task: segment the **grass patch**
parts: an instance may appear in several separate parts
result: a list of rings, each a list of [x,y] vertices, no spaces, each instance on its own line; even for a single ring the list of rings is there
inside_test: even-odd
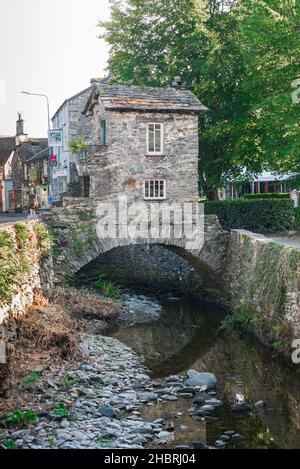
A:
[[[51,448],[55,448],[57,446],[57,442],[55,438],[52,437],[48,439],[48,443]]]
[[[103,447],[105,447],[111,445],[113,443],[114,439],[110,437],[99,437],[96,441],[97,444]]]
[[[61,383],[64,388],[66,389],[70,389],[76,384],[76,380],[74,376],[69,373],[66,373]]]
[[[59,403],[55,405],[53,409],[53,413],[57,416],[63,418],[68,416],[69,414],[69,408],[65,405],[67,404],[61,403]]]
[[[115,300],[119,300],[121,298],[121,294],[120,289],[111,282],[107,281],[106,279],[106,275],[104,274],[100,274],[97,280],[93,282],[93,287],[94,289],[105,297],[108,298]]]
[[[12,288],[15,277],[16,278],[18,270],[17,247],[15,242],[13,240],[10,233],[6,231],[0,231],[0,301],[9,300],[11,297]]]
[[[33,373],[27,376],[23,379],[24,386],[29,389],[33,388],[37,385],[40,380],[40,375],[36,373]]]
[[[74,325],[68,315],[61,312],[61,304],[59,308],[51,307],[45,307],[45,310],[41,307],[34,307],[29,308],[28,312],[21,322],[19,327],[20,333],[20,339],[22,343],[26,344],[30,342],[36,351],[45,351],[57,359],[67,359],[71,361],[76,359],[82,357],[82,353],[78,345],[78,333],[74,329]]]
[[[14,440],[10,439],[9,439],[4,442],[3,441],[3,446],[8,450],[12,450],[16,449],[16,444]]]
[[[84,210],[86,211],[80,210],[79,209],[77,213],[79,218],[82,221],[90,221],[94,219],[95,218],[95,214],[94,211],[90,210]]]
[[[34,225],[34,230],[41,249],[45,253],[50,251],[53,245],[53,238],[51,234],[49,232],[46,227],[43,223],[39,223]]]
[[[221,322],[220,330],[224,330],[228,331],[236,328],[242,330],[252,330],[259,326],[261,322],[261,316],[257,313],[252,310],[249,306],[243,305],[234,313],[227,316],[224,321]]]
[[[9,426],[26,426],[31,425],[37,422],[38,421],[38,417],[36,413],[31,410],[25,411],[17,410],[14,412],[7,413],[4,420],[6,425]]]
[[[27,248],[29,238],[29,234],[27,230],[26,225],[19,223],[18,223],[14,225],[15,235],[16,233],[16,239],[18,247],[18,249],[23,251],[24,250]]]
[[[123,307],[118,301],[103,297],[84,288],[80,289],[72,288],[56,288],[52,296],[51,301],[61,307],[66,309],[70,314],[83,319],[96,319],[105,320],[117,317]]]

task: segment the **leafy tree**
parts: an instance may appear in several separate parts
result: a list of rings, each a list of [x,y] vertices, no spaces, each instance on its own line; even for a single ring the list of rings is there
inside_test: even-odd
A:
[[[299,47],[298,35],[299,31],[300,6],[298,0],[111,0],[112,16],[110,21],[99,25],[105,30],[103,35],[111,47],[109,69],[114,80],[141,85],[165,86],[177,75],[181,76],[192,90],[211,111],[200,117],[200,179],[203,190],[211,198],[215,198],[217,189],[228,179],[245,179],[266,169],[281,172],[291,171],[300,172],[299,156],[299,121],[300,105],[293,104],[291,98],[291,83],[298,77]]]
[[[300,116],[300,106],[293,104],[291,97],[291,84],[299,75],[300,47],[299,39],[300,21],[300,3],[296,0],[242,0],[239,5],[237,13],[246,73],[239,90],[239,99],[245,103],[231,126],[231,134],[233,138],[233,143],[230,149],[232,160],[232,167],[236,164],[242,164],[252,172],[258,172],[265,168],[281,173],[289,171],[300,172],[300,134],[299,130]]]
[[[206,32],[198,26],[198,19],[199,11],[202,11],[202,1],[186,0],[110,0],[111,6],[111,21],[99,24],[105,31],[103,36],[111,46],[111,53],[109,61],[109,69],[114,80],[143,85],[163,86],[169,83],[176,75],[181,75],[191,86],[199,77],[199,65],[203,56],[203,45],[206,39]]]
[[[200,116],[200,179],[202,188],[208,197],[213,199],[218,197],[217,189],[223,185],[228,177],[237,177],[245,170],[236,162],[233,167],[231,150],[232,140],[232,127],[234,130],[234,123],[245,104],[238,92],[245,75],[245,63],[238,26],[238,22],[234,11],[221,11],[214,8],[206,22],[206,26],[213,35],[205,50],[205,58],[202,62],[200,72],[201,78],[195,86],[194,91],[198,97],[202,97],[206,106],[211,110],[207,113]]]

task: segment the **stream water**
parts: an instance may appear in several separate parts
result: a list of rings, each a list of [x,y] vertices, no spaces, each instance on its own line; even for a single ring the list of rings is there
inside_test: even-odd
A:
[[[220,325],[225,315],[218,310],[209,308],[196,301],[168,296],[161,298],[150,294],[127,290],[124,299],[129,312],[125,324],[113,331],[112,335],[131,347],[144,359],[146,365],[151,371],[153,379],[157,380],[173,375],[184,375],[189,369],[212,372],[218,377],[218,395],[225,403],[216,413],[217,420],[209,422],[195,420],[189,416],[189,410],[192,406],[192,399],[179,398],[177,402],[163,403],[145,408],[141,416],[148,421],[161,417],[173,421],[175,428],[173,446],[186,445],[197,442],[212,445],[225,431],[233,431],[244,437],[230,444],[231,447],[252,448],[300,448],[300,368],[289,369],[287,365],[280,362],[254,340],[236,333],[220,332]],[[248,415],[234,415],[229,406],[234,403],[237,394],[241,394],[254,403],[261,400],[265,402],[266,410]]]

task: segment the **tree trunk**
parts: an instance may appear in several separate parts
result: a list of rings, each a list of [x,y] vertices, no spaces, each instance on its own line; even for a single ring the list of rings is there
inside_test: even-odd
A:
[[[219,188],[215,187],[210,187],[207,192],[207,196],[208,200],[215,201],[219,201],[220,199],[220,192]]]

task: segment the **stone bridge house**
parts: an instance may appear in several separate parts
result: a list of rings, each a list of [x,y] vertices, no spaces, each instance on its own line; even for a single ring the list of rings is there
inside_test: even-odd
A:
[[[131,201],[143,200],[166,200],[170,202],[196,201],[198,194],[198,114],[208,109],[178,80],[170,88],[145,88],[117,84],[95,83],[89,98],[83,111],[84,119],[92,120],[92,133],[84,136],[87,144],[86,151],[77,155],[77,166],[84,182],[83,194],[88,195],[92,198],[101,198],[125,193]]]
[[[77,132],[78,141],[86,143],[74,155],[79,176],[79,189],[80,197],[74,197],[74,193],[64,197],[62,208],[56,208],[43,218],[50,226],[54,226],[57,240],[55,252],[56,280],[58,284],[66,276],[72,275],[103,254],[116,248],[126,248],[135,244],[144,245],[165,252],[165,258],[170,254],[165,248],[178,250],[177,254],[190,265],[196,260],[186,259],[189,254],[183,239],[167,238],[159,242],[150,238],[134,240],[128,239],[99,239],[95,230],[97,219],[96,213],[99,202],[116,202],[119,196],[127,196],[128,204],[144,201],[160,205],[166,203],[171,204],[198,203],[198,159],[199,155],[198,134],[198,115],[208,109],[184,85],[178,77],[169,87],[163,88],[140,87],[96,81],[81,113],[78,113]],[[205,218],[205,245],[196,261],[214,274],[222,270],[224,261],[224,233],[215,217],[211,216]]]

